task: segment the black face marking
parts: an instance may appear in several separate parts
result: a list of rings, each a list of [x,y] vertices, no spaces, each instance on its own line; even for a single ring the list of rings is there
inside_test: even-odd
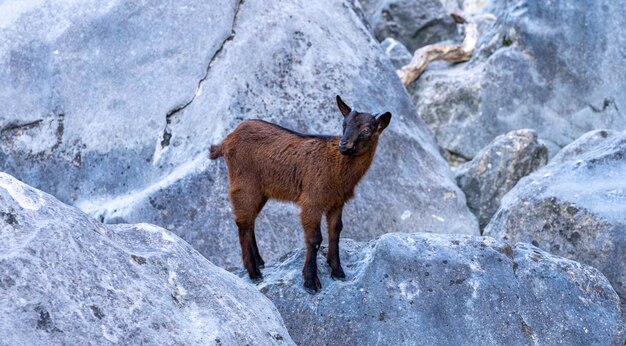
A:
[[[345,155],[359,155],[368,150],[372,139],[375,133],[377,121],[374,115],[367,113],[360,113],[354,110],[352,110],[348,115],[344,117],[343,128],[343,135],[339,147],[340,152]]]

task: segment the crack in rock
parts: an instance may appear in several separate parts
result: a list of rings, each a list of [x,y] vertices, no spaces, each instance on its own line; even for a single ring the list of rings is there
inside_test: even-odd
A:
[[[532,345],[537,345],[536,335],[535,337],[533,330],[530,325],[528,325],[523,316],[518,311],[518,315],[521,326],[521,331],[523,335],[531,339],[532,343]]]
[[[441,149],[443,150],[442,155],[446,160],[451,167],[458,167],[464,164],[465,163],[470,162],[473,158],[451,149],[443,148]]]
[[[615,108],[618,112],[619,114],[619,109],[614,99],[612,98],[605,98],[601,106],[594,105],[592,104],[588,104],[589,108],[595,113],[601,113],[607,110],[607,108],[611,107],[611,106]]]
[[[7,142],[12,142],[13,138],[20,136],[26,131],[40,126],[44,119],[39,119],[28,123],[19,124],[15,124],[17,123],[10,124],[0,130],[0,139],[2,139],[2,143]]]
[[[4,135],[9,132],[15,132],[28,130],[38,126],[43,122],[43,119],[39,119],[32,122],[21,124],[11,124],[0,130],[0,135]]]
[[[203,83],[208,77],[211,67],[216,59],[220,54],[227,43],[233,40],[236,33],[235,29],[241,6],[245,0],[239,0],[234,13],[231,29],[231,34],[222,42],[220,46],[215,52],[209,61],[204,76],[199,81],[195,91],[191,99],[182,105],[175,107],[166,113],[166,124],[161,137],[160,146],[162,150],[169,146],[172,135],[172,132],[170,127],[173,117],[193,103],[195,99],[199,94]],[[159,156],[155,155],[156,159],[153,161],[157,161]]]
[[[64,120],[65,114],[62,112],[56,112],[57,122],[57,128],[55,134],[56,138],[56,142],[52,148],[52,150],[56,150],[57,149],[61,146],[64,132]]]

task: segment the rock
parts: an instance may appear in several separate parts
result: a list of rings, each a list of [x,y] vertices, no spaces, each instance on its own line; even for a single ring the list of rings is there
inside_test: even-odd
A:
[[[331,281],[328,267],[319,256],[322,291],[314,296],[304,292],[300,273],[305,251],[295,251],[282,262],[268,269],[261,289],[275,304],[281,313],[295,342],[300,345],[335,344],[338,339],[345,345],[371,345],[392,342],[399,345],[419,343],[429,345],[486,344],[490,345],[507,344],[523,345],[546,344],[620,345],[625,341],[618,297],[604,276],[594,268],[551,255],[527,244],[519,244],[511,248],[505,243],[492,238],[451,235],[390,233],[368,243],[343,241],[343,262],[348,281]]]
[[[623,91],[623,81],[626,77],[624,48],[626,44],[626,20],[622,13],[626,2],[606,0],[582,3],[570,0],[557,0],[549,3],[526,0],[493,1],[482,11],[493,13],[498,19],[495,23],[482,17],[481,36],[476,53],[470,62],[452,67],[429,68],[409,90],[419,112],[435,134],[439,143],[444,149],[471,159],[496,136],[520,128],[536,129],[540,139],[545,141],[551,156],[586,132],[600,128],[626,130],[626,95]]]
[[[210,1],[139,3],[123,0],[106,5],[94,0],[69,4],[62,2],[13,6],[14,1],[0,5],[2,16],[0,43],[0,115],[0,169],[77,207],[107,223],[151,222],[174,232],[219,266],[241,266],[239,243],[227,195],[227,180],[224,161],[208,161],[208,145],[219,142],[244,119],[261,118],[302,132],[340,134],[342,118],[333,101],[337,94],[357,109],[374,112],[391,111],[394,118],[382,138],[374,165],[357,190],[356,199],[344,211],[345,236],[366,240],[392,229],[409,231],[417,222],[430,232],[461,232],[478,234],[478,227],[429,130],[418,116],[389,62],[349,4],[338,0],[291,0],[279,3],[256,0],[242,2]],[[264,259],[271,261],[302,243],[302,233],[297,210],[291,205],[269,202],[257,221],[257,237]]]
[[[485,230],[485,234],[512,242],[529,242],[545,250],[592,266],[600,270],[606,276],[622,299],[626,303],[626,180],[623,175],[626,170],[626,132],[619,132],[599,130],[588,133],[561,150],[549,164],[521,180],[502,200],[501,205]]]
[[[481,230],[485,227],[499,206],[502,198],[519,180],[547,163],[547,148],[538,142],[537,135],[534,130],[524,129],[510,132],[504,135],[499,136],[486,147],[478,153],[472,161],[461,166],[456,174],[457,183],[466,196],[469,208],[477,216]]]
[[[454,7],[455,4],[457,8],[462,8],[464,12],[472,15],[475,14],[481,13],[487,4],[492,5],[494,3],[489,0],[447,0],[448,4],[446,6],[449,8]]]
[[[359,0],[375,36],[381,41],[387,37],[391,37],[401,42],[412,52],[425,45],[455,38],[456,34],[456,25],[441,0]]]
[[[215,266],[178,237],[166,230],[149,224],[103,225],[75,208],[63,204],[51,196],[30,187],[4,173],[0,173],[0,318],[1,343],[8,345],[34,345],[71,344],[90,345],[111,343],[165,345],[235,344],[294,345],[275,307],[257,289],[231,274]]]
[[[388,37],[381,42],[381,47],[396,69],[399,69],[410,62],[412,58],[412,55],[403,44],[396,40],[390,37]]]

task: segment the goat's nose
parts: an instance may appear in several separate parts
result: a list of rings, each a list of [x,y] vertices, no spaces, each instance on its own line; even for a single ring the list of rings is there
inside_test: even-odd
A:
[[[348,141],[342,140],[339,144],[339,149],[343,151],[352,149],[353,145],[348,143]]]

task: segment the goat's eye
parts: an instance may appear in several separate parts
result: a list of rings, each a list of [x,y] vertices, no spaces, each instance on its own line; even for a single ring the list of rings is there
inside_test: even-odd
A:
[[[369,135],[370,133],[370,128],[366,128],[361,132],[365,135]]]

